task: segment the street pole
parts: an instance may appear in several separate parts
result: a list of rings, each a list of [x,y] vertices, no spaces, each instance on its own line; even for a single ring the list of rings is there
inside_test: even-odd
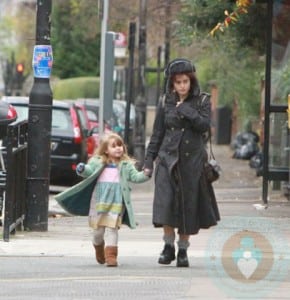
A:
[[[165,29],[165,50],[164,61],[164,65],[167,66],[170,60],[170,50],[171,32],[171,10],[172,0],[166,0],[165,13],[166,18]]]
[[[47,231],[48,227],[48,211],[49,189],[50,161],[50,143],[52,108],[52,92],[50,86],[49,80],[52,64],[52,52],[50,44],[50,33],[52,0],[37,0],[36,35],[36,43],[34,48],[33,59],[34,81],[32,89],[29,98],[28,131],[28,153],[27,162],[28,166],[27,175],[27,212],[25,216],[24,226],[25,230],[34,231]]]
[[[162,47],[160,46],[158,47],[157,56],[157,81],[156,86],[157,84],[156,97],[156,105],[157,107],[160,97],[160,91],[161,93],[160,85],[161,69],[161,59]]]
[[[100,64],[100,89],[99,116],[98,128],[99,130],[99,136],[103,135],[104,129],[104,111],[105,85],[105,64],[106,38],[107,28],[108,16],[109,4],[109,0],[103,0],[102,5],[102,18],[101,39],[101,43]]]
[[[127,145],[129,144],[129,139],[130,117],[130,109],[131,103],[134,103],[134,58],[135,46],[136,26],[136,22],[130,22],[129,25],[129,41],[128,45],[129,57],[127,73],[127,77],[126,96],[127,102],[125,120],[125,125],[124,140]]]
[[[138,162],[137,167],[140,169],[143,165],[145,154],[146,130],[146,104],[147,106],[145,91],[145,78],[146,56],[146,20],[147,4],[147,0],[140,0],[139,25],[139,54],[138,77],[138,86],[137,97],[135,103],[136,115],[136,119],[134,138],[134,155]]]

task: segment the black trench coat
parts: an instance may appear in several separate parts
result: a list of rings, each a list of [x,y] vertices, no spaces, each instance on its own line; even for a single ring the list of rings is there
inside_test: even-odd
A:
[[[175,94],[170,94],[159,103],[153,128],[153,132],[148,146],[145,161],[145,167],[152,166],[154,160],[156,164],[155,175],[155,186],[153,208],[153,222],[154,226],[159,227],[163,225],[167,225],[178,229],[178,234],[197,234],[200,228],[208,228],[216,224],[220,218],[217,204],[212,186],[207,182],[203,173],[203,165],[207,155],[205,150],[204,133],[210,129],[211,115],[211,106],[209,94],[202,102],[201,100],[205,94],[197,95],[190,95],[183,103],[176,107],[177,97]]]

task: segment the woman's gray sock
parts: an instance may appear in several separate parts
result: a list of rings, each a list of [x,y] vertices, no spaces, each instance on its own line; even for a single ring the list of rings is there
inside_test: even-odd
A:
[[[177,245],[178,245],[178,249],[183,249],[187,250],[187,248],[188,248],[190,244],[189,241],[185,240],[178,240]]]
[[[163,239],[165,243],[166,244],[170,244],[168,245],[174,246],[175,236],[175,234],[171,235],[165,235],[164,234]]]

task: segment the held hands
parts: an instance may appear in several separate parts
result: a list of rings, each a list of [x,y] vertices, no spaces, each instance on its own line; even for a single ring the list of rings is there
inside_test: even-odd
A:
[[[76,168],[76,173],[79,175],[83,172],[85,168],[85,164],[81,162],[81,163],[78,164]]]
[[[146,176],[151,177],[153,172],[154,167],[153,166],[153,159],[149,157],[147,157],[144,162],[143,171]]]
[[[144,168],[143,171],[146,176],[151,177],[152,177],[153,169],[150,169]]]

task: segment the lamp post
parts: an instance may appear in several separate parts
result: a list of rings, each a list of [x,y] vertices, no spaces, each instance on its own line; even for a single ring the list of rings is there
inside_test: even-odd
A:
[[[137,96],[135,102],[136,116],[135,121],[136,121],[134,133],[134,155],[138,161],[137,167],[141,170],[144,160],[145,153],[146,131],[146,110],[147,102],[145,92],[145,78],[146,56],[146,32],[147,34],[146,25],[147,0],[140,0],[139,26],[139,54],[138,77],[138,81],[137,83],[138,87]]]
[[[29,98],[28,133],[28,153],[27,187],[27,212],[25,218],[24,226],[26,230],[35,231],[47,231],[48,227],[48,210],[49,188],[50,160],[50,137],[52,109],[52,92],[50,86],[49,80],[52,64],[52,52],[50,44],[50,29],[52,4],[51,0],[37,0],[36,38],[33,57],[34,83]]]
[[[103,0],[102,5],[102,18],[101,39],[101,45],[100,66],[100,94],[99,115],[99,125],[98,123],[99,131],[99,136],[103,135],[104,129],[104,122],[103,124],[104,116],[104,109],[105,87],[105,73],[106,63],[105,58],[106,46],[106,42],[107,24],[108,20],[109,4],[109,0]]]
[[[170,50],[171,32],[171,10],[172,0],[167,0],[165,6],[166,23],[165,24],[165,49],[164,64],[166,67],[170,60]]]

